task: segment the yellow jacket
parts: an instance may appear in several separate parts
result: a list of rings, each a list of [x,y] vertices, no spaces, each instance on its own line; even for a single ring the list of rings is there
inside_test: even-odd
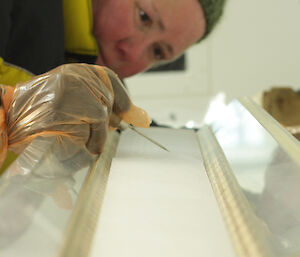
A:
[[[84,61],[85,56],[97,56],[98,52],[96,41],[92,33],[92,11],[91,0],[63,0],[64,20],[64,42],[64,49],[67,54],[66,62],[73,62]],[[35,74],[23,68],[7,62],[0,56],[0,84],[15,86],[18,82],[23,82],[30,79]],[[0,174],[16,159],[17,155],[11,152],[8,152],[6,160],[0,170]],[[83,56],[80,61],[76,58],[81,56]]]
[[[91,0],[63,0],[64,25],[64,47],[66,55],[66,62],[82,62],[86,56],[97,56],[98,52],[96,41],[92,33],[92,25],[93,21]],[[12,85],[13,86],[19,82],[26,81],[34,75],[33,73],[23,68],[7,62],[0,55],[0,84]],[[84,56],[82,58],[76,59],[81,56]]]

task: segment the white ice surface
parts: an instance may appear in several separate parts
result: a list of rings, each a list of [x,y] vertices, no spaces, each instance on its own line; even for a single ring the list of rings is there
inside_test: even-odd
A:
[[[208,257],[231,257],[235,255],[231,242],[209,181],[204,168],[195,133],[190,130],[182,130],[155,128],[141,130],[147,135],[158,141],[171,151],[167,153],[130,130],[122,133],[116,157],[113,161],[102,210],[99,220],[91,251],[92,257],[183,257],[203,256]]]

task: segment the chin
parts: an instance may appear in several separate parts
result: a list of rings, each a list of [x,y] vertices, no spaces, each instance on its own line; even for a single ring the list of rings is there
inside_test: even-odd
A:
[[[115,72],[119,77],[121,79],[123,79],[134,75],[140,72],[142,71],[140,70],[136,71],[130,70],[122,69],[122,67],[120,67],[113,65],[110,64],[109,60],[106,61],[108,62],[104,62],[100,55],[97,59],[95,63],[96,64],[101,66],[105,66],[109,68]]]
[[[125,78],[133,75],[133,74],[128,72],[128,71],[121,69],[113,65],[109,65],[109,63],[107,63],[107,67],[114,71],[119,77],[120,79],[124,79]]]
[[[125,74],[124,74],[121,72],[117,70],[115,70],[113,69],[115,73],[119,76],[120,79],[125,79],[123,78],[130,77],[128,76]]]
[[[133,72],[119,71],[114,71],[118,74],[119,78],[120,78],[122,79],[130,77],[140,72]]]

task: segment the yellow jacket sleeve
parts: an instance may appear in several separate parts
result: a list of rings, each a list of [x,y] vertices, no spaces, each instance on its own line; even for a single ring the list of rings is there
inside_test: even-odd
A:
[[[10,64],[6,62],[0,56],[0,84],[15,86],[17,83],[22,82],[28,80],[35,75],[17,66]],[[0,174],[2,174],[7,167],[19,156],[8,150],[7,154],[6,158],[1,168],[0,169]]]
[[[64,14],[64,20],[65,48],[66,52],[77,54],[87,55],[91,55],[98,56],[98,48],[97,43],[92,31],[93,29],[92,0],[63,0]]]
[[[10,85],[11,86],[15,86],[17,83],[22,82],[28,80],[35,75],[26,70],[17,66],[8,63],[3,60],[4,59],[0,57],[0,84]]]

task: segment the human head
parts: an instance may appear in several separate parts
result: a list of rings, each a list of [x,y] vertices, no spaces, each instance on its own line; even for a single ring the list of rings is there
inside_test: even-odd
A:
[[[206,25],[206,30],[204,36],[198,40],[198,42],[201,41],[209,35],[212,31],[220,19],[222,15],[225,3],[226,0],[198,0],[203,10],[205,15]]]
[[[97,41],[99,50],[99,56],[96,62],[97,64],[107,66],[113,70],[122,78],[127,77],[145,70],[155,65],[165,63],[171,61],[184,52],[184,50],[196,42],[206,34],[206,20],[204,11],[200,2],[206,0],[99,0],[93,0],[93,8],[94,26],[93,31]]]

